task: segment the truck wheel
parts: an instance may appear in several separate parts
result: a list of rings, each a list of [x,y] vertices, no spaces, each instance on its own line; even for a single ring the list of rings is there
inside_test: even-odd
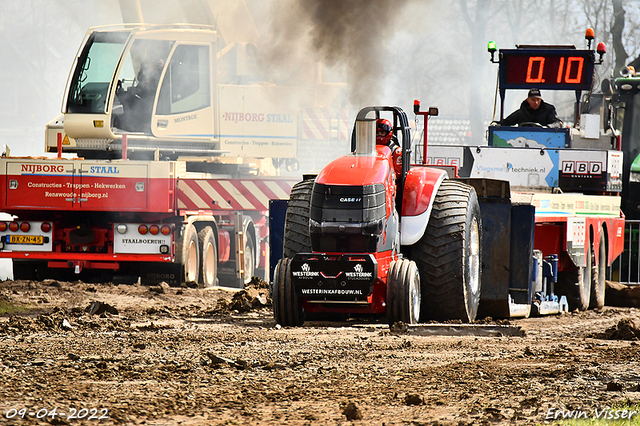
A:
[[[304,323],[305,315],[301,300],[292,285],[290,268],[291,262],[291,258],[286,258],[280,260],[276,266],[274,277],[273,296],[274,318],[277,324],[284,326],[300,326]]]
[[[182,264],[182,282],[193,282],[198,283],[198,278],[200,266],[199,257],[200,254],[198,244],[198,238],[195,227],[192,225],[186,225],[176,247],[176,262]]]
[[[209,288],[216,285],[218,260],[217,249],[213,230],[209,225],[201,230],[198,234],[199,251],[201,256],[199,273],[200,277],[200,284],[205,288]]]
[[[420,272],[420,279],[422,283],[422,319],[448,320],[457,319],[467,322],[473,321],[476,316],[480,299],[481,281],[482,239],[481,213],[475,189],[464,183],[452,180],[444,180],[437,192],[424,236],[412,248],[413,257]]]
[[[254,244],[251,238],[245,238],[244,263],[244,268],[245,274],[244,283],[247,284],[250,282],[255,274],[255,251]]]
[[[283,241],[283,256],[288,259],[298,253],[307,253],[311,252],[311,243],[309,231],[310,202],[314,179],[308,179],[297,183],[293,186],[291,191],[285,219],[285,225]]]
[[[601,226],[600,231],[599,253],[597,261],[595,263],[595,256],[592,257],[594,264],[592,268],[591,281],[591,298],[589,307],[593,309],[602,309],[605,304],[606,276],[607,260],[606,242],[603,228]]]
[[[386,301],[387,311],[386,315],[390,326],[399,320],[407,324],[416,324],[420,319],[421,299],[420,278],[415,262],[405,259],[397,261],[391,261],[387,282]]]
[[[558,272],[558,283],[556,292],[559,296],[566,295],[570,310],[585,310],[589,307],[591,288],[592,275],[591,271],[592,259],[592,251],[590,248],[586,255],[586,266],[572,269],[574,270]],[[587,240],[584,244],[589,244]]]

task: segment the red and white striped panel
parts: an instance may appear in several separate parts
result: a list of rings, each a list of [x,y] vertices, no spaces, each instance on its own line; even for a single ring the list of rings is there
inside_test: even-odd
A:
[[[292,186],[298,181],[282,179],[185,179],[178,181],[177,201],[178,209],[183,210],[248,210],[265,211],[269,209],[269,199],[288,199]]]
[[[321,140],[337,139],[342,140],[347,140],[348,130],[348,114],[346,109],[320,108],[307,108],[302,110],[302,139]]]
[[[340,141],[345,141],[350,139],[350,126],[348,114],[348,109],[340,109],[339,112],[339,120],[338,137]]]

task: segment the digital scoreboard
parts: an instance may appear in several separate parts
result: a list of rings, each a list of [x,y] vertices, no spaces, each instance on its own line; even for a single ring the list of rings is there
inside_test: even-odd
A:
[[[562,49],[501,49],[499,67],[500,88],[503,90],[508,89],[528,89],[533,88],[559,90],[589,90],[592,85],[595,60],[594,52],[590,50]]]

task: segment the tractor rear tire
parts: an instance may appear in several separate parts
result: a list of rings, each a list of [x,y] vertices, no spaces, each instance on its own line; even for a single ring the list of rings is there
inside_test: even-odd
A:
[[[285,219],[285,225],[283,241],[283,256],[286,258],[291,258],[298,253],[311,253],[311,241],[309,231],[309,221],[311,196],[314,180],[308,179],[297,183],[293,186],[291,191]]]
[[[305,312],[302,306],[302,302],[291,282],[291,258],[286,258],[280,260],[276,266],[274,275],[273,294],[273,302],[274,318],[277,324],[284,326],[299,326],[303,325],[305,318]]]
[[[176,263],[182,264],[182,268],[181,278],[184,283],[194,282],[197,284],[199,280],[200,260],[200,254],[197,231],[193,225],[186,225],[183,230],[182,234],[178,239],[176,246]]]
[[[464,322],[474,321],[476,317],[480,298],[482,253],[482,228],[480,207],[475,190],[470,186],[454,180],[444,180],[437,191],[428,224],[425,233],[412,249],[412,255],[418,267],[422,284],[422,321],[432,319],[441,321],[446,320],[460,320]]]
[[[591,294],[591,298],[589,307],[592,309],[602,309],[605,305],[606,276],[607,262],[607,256],[606,243],[604,230],[601,226],[600,230],[599,253],[597,261],[596,262],[595,254],[592,258],[594,262],[592,267]]]
[[[200,283],[203,288],[207,288],[214,287],[217,282],[217,273],[218,261],[217,248],[213,230],[210,226],[207,226],[198,233],[198,240],[200,252],[200,268],[199,272]]]
[[[387,320],[391,326],[395,323],[401,321],[407,324],[416,324],[420,318],[421,300],[420,277],[415,262],[405,259],[396,261],[392,261],[390,265],[387,282],[386,300]]]

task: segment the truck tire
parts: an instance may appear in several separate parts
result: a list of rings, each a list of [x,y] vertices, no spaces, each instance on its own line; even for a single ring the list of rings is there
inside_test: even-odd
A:
[[[302,303],[291,282],[291,273],[290,268],[291,262],[290,258],[280,259],[276,266],[274,275],[273,298],[274,318],[277,324],[284,326],[300,326],[304,323],[305,317],[305,312],[302,306]]]
[[[182,265],[182,271],[181,275],[182,281],[186,283],[191,282],[198,283],[200,264],[200,253],[198,241],[198,236],[195,227],[192,225],[186,225],[183,230],[181,236],[177,239],[176,252],[176,262]]]
[[[207,288],[214,287],[217,283],[217,275],[218,261],[217,248],[213,230],[210,226],[207,226],[198,233],[198,243],[200,254],[200,262],[199,273],[200,283],[203,288]]]
[[[600,231],[599,254],[596,262],[595,254],[592,256],[593,264],[591,278],[591,298],[589,306],[592,309],[602,309],[605,305],[606,276],[607,260],[606,242],[605,237],[604,230],[601,226]]]
[[[415,262],[405,259],[396,261],[392,261],[390,265],[387,281],[386,302],[387,309],[386,316],[390,326],[396,322],[401,321],[407,324],[416,324],[420,318],[421,300],[420,277]]]
[[[589,306],[591,294],[592,276],[591,268],[592,262],[592,249],[590,249],[586,255],[586,266],[572,269],[574,270],[558,272],[558,281],[555,293],[560,296],[566,295],[570,311],[579,310],[587,310]],[[587,240],[584,244],[589,244]]]
[[[244,270],[245,272],[244,283],[247,284],[250,282],[255,274],[255,266],[256,262],[255,257],[255,246],[253,241],[250,237],[245,238],[244,261]]]
[[[293,186],[291,191],[285,219],[285,225],[283,241],[283,257],[290,258],[299,253],[307,253],[311,252],[311,243],[309,231],[310,202],[314,179],[308,179],[297,183]]]
[[[470,186],[454,180],[445,180],[438,189],[425,233],[412,249],[412,256],[417,264],[422,284],[422,321],[430,319],[441,320],[458,320],[469,322],[475,320],[479,304],[481,287],[482,231],[480,208],[475,190]]]

